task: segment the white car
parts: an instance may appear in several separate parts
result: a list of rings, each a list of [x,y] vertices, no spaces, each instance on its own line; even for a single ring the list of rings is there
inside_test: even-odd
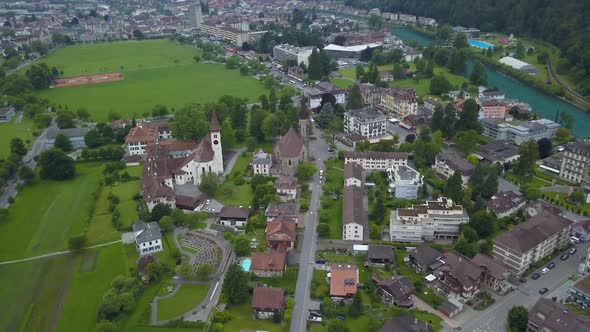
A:
[[[544,267],[541,271],[540,270],[541,274],[545,274],[549,272],[551,270],[549,269],[545,267],[545,269]]]

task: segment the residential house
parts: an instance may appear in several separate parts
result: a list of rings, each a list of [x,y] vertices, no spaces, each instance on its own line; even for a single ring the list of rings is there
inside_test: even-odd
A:
[[[479,99],[480,101],[499,100],[503,100],[505,99],[505,95],[502,91],[496,90],[492,90],[494,91],[483,91],[479,93]]]
[[[0,123],[3,122],[10,122],[13,117],[14,117],[15,113],[14,108],[10,107],[6,108],[0,108]]]
[[[259,151],[253,154],[253,159],[251,165],[254,175],[259,175],[270,176],[270,172],[272,165],[272,154],[266,153],[261,149]]]
[[[575,223],[572,228],[572,235],[578,238],[581,242],[585,242],[590,241],[590,220],[586,220],[584,221],[580,221]]]
[[[390,220],[390,233],[391,241],[420,243],[426,241],[432,241],[436,239],[454,239],[458,238],[460,225],[465,224],[469,222],[469,217],[466,210],[460,205],[455,204],[451,199],[442,197],[434,201],[428,201],[423,205],[415,205],[410,208],[401,208],[391,211]]]
[[[493,246],[493,257],[502,264],[508,267],[510,271],[519,276],[523,274],[532,264],[542,259],[557,250],[567,245],[569,236],[572,228],[572,222],[566,218],[553,214],[548,211],[541,211],[527,221],[518,225],[496,237]]]
[[[259,287],[254,288],[253,292],[251,306],[257,319],[271,319],[283,312],[285,304],[285,290],[281,288],[269,287]]]
[[[551,331],[568,332],[590,332],[590,319],[581,315],[579,315],[569,310],[564,306],[557,302],[546,298],[540,298],[534,306],[528,312],[527,332],[547,332]]]
[[[389,193],[392,197],[410,199],[417,199],[419,190],[423,184],[423,176],[417,171],[409,166],[403,165],[395,166],[387,170],[389,184],[388,189]]]
[[[230,206],[224,206],[220,211],[218,217],[218,224],[225,226],[231,226],[244,227],[247,225],[250,213],[250,208]]]
[[[74,128],[60,129],[54,126],[52,126],[47,130],[45,144],[46,148],[53,148],[55,141],[56,137],[61,134],[66,136],[70,141],[74,149],[81,149],[86,147],[85,138],[84,140],[85,135],[89,132],[89,128]]]
[[[570,291],[570,295],[575,303],[579,305],[586,310],[590,310],[590,274],[579,280],[571,287]]]
[[[390,306],[397,306],[409,309],[413,307],[413,302],[411,297],[414,286],[410,280],[406,276],[396,275],[383,280],[376,274],[373,278],[377,288],[377,294],[382,298],[382,302]]]
[[[400,120],[405,118],[411,114],[417,114],[418,110],[418,99],[416,91],[412,88],[402,87],[391,87],[393,88],[386,89],[381,98],[381,107],[386,113],[391,115]]]
[[[586,141],[576,141],[566,145],[563,159],[560,170],[560,176],[565,179],[572,182],[577,183],[590,184],[590,141],[584,140]]]
[[[268,247],[275,251],[282,252],[286,252],[294,248],[294,246],[296,239],[296,224],[294,220],[289,218],[279,217],[272,221],[268,221],[266,227],[266,238]]]
[[[497,218],[501,218],[515,214],[519,210],[525,206],[526,202],[526,198],[522,194],[513,192],[515,191],[502,191],[491,197],[491,198],[487,203],[487,210],[496,214]]]
[[[342,237],[343,240],[362,241],[368,237],[368,201],[365,190],[366,189],[354,186],[349,186],[343,188],[343,208],[342,223],[343,227],[342,232],[343,236]]]
[[[435,249],[431,247],[426,245],[422,245],[409,252],[409,265],[415,269],[418,273],[422,274],[427,272],[432,271],[444,264],[441,260],[443,254]]]
[[[297,224],[299,220],[300,205],[296,203],[292,203],[280,202],[276,203],[272,202],[274,203],[270,203],[265,211],[265,216],[267,219],[267,221],[273,221],[274,219],[279,217],[284,218],[288,218],[294,220]]]
[[[407,165],[408,157],[408,153],[402,152],[387,152],[365,151],[359,152],[345,151],[344,154],[345,164],[351,163],[356,163],[362,167],[366,171],[384,171],[395,166],[402,165]]]
[[[477,255],[471,259],[472,263],[476,265],[482,269],[484,273],[484,284],[492,289],[496,292],[503,294],[507,292],[510,288],[508,283],[508,279],[510,272],[506,267],[495,260],[491,257],[483,254],[475,254]]]
[[[344,121],[343,126],[345,134],[357,134],[367,139],[383,136],[386,132],[386,117],[375,109],[370,107],[364,107],[366,108],[351,110],[347,111],[344,115]]]
[[[516,161],[520,156],[518,153],[518,147],[506,140],[495,140],[480,146],[478,152],[474,155],[481,161],[488,162],[494,164],[500,164],[502,165],[511,163]]]
[[[277,193],[280,201],[285,202],[293,201],[297,198],[298,178],[291,176],[280,175],[275,181],[274,186]]]
[[[507,112],[508,108],[506,104],[500,101],[496,100],[491,100],[489,101],[485,101],[480,103],[480,107],[479,116],[483,118],[494,118],[505,119],[505,113]]]
[[[396,263],[394,251],[393,247],[389,245],[382,245],[370,244],[368,247],[367,257],[367,261],[369,265],[383,265],[388,264],[394,267]]]
[[[518,120],[514,120],[510,122],[506,122],[502,119],[498,118],[483,118],[479,120],[482,126],[484,136],[497,140],[504,139],[514,144],[519,145],[530,140],[538,141],[543,138],[553,139],[560,126],[559,124],[547,119],[541,119],[529,121]]]
[[[307,94],[308,100],[309,108],[314,109],[318,109],[322,104],[322,99],[327,95],[332,95],[336,101],[336,104],[346,104],[346,92],[333,84],[329,82],[322,82],[315,85],[315,88],[308,88],[306,91],[310,92]],[[324,51],[330,51],[328,46],[324,48]],[[340,49],[342,47],[336,46]]]
[[[347,187],[349,186],[364,187],[364,181],[363,168],[355,163],[349,163],[344,165],[344,186]]]
[[[336,263],[331,265],[330,271],[328,276],[330,285],[330,297],[335,301],[337,300],[350,299],[356,294],[359,281],[359,273],[357,265]]]
[[[281,277],[286,269],[286,252],[252,252],[250,272],[255,275],[261,277]]]
[[[130,129],[128,134],[125,139],[125,143],[127,146],[127,154],[132,155],[140,155],[142,156],[146,154],[146,148],[149,143],[153,143],[158,139],[159,133],[158,126],[144,122],[139,122],[136,127]]]
[[[546,201],[540,200],[536,200],[528,203],[523,207],[523,210],[527,216],[532,217],[544,211],[548,212],[555,215],[560,215],[564,212],[562,209]]]
[[[460,171],[462,178],[463,186],[467,187],[469,179],[473,172],[475,168],[473,165],[461,157],[458,153],[451,150],[444,150],[435,158],[435,163],[432,167],[435,172],[441,176],[446,179],[450,178],[456,171]]]
[[[392,70],[382,70],[378,72],[379,79],[382,81],[387,82],[394,81],[394,77],[393,72]]]
[[[469,299],[479,292],[482,283],[484,279],[484,274],[481,268],[472,262],[467,258],[457,253],[452,252],[446,252],[443,256],[442,260],[445,264],[440,267],[435,271],[439,281],[438,285],[445,293],[459,295],[465,299]]]
[[[136,244],[136,249],[141,256],[155,253],[163,251],[162,236],[159,226],[157,222],[150,222],[146,223],[138,219],[132,226]]]
[[[381,88],[369,83],[362,83],[359,85],[364,104],[370,107],[376,107],[381,104],[382,92],[382,88]]]
[[[409,315],[405,316],[400,316],[392,318],[386,321],[383,326],[378,332],[432,332],[431,328],[426,324],[420,321],[412,316]]]
[[[286,175],[295,175],[297,169],[308,157],[308,150],[304,140],[299,133],[296,132],[292,127],[285,135],[280,137],[275,144],[274,149],[274,155],[273,159],[277,166],[279,173]]]
[[[424,108],[431,112],[432,114],[436,109],[438,107],[442,107],[443,105],[439,99],[437,98],[431,97],[428,97],[424,98]]]

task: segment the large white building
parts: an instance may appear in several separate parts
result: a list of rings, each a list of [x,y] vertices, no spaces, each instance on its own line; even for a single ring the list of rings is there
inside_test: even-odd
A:
[[[508,56],[501,58],[498,62],[520,71],[526,72],[530,75],[536,75],[538,72],[536,68],[532,65],[515,58]]]
[[[408,153],[402,152],[386,152],[366,151],[358,152],[346,151],[344,154],[345,164],[351,163],[355,163],[361,166],[365,171],[385,171],[393,167],[402,165],[407,166],[408,157]]]
[[[344,132],[348,134],[356,133],[366,138],[370,138],[379,137],[385,135],[387,121],[385,116],[373,108],[365,107],[366,108],[351,110],[347,111],[344,115]]]
[[[504,265],[512,272],[516,275],[520,276],[534,263],[544,258],[568,244],[568,240],[572,227],[572,221],[558,215],[553,214],[548,211],[542,211],[525,222],[520,224],[496,237],[493,244],[493,257]]]
[[[469,222],[469,217],[466,211],[461,205],[457,205],[447,198],[440,198],[435,201],[428,201],[423,205],[416,205],[411,208],[392,210],[390,217],[390,233],[391,241],[402,242],[411,242],[420,243],[424,241],[432,241],[436,239],[456,239],[459,235],[459,226]]]
[[[543,138],[553,139],[560,126],[559,124],[547,119],[542,119],[530,121],[516,121],[506,122],[502,119],[496,118],[484,118],[480,119],[483,129],[483,135],[491,138],[495,140],[506,140],[518,145],[530,140],[538,141]]]
[[[138,219],[132,226],[136,244],[136,249],[140,255],[145,255],[152,254],[163,251],[162,236],[158,223],[154,222],[146,223]]]
[[[197,29],[201,29],[201,25],[203,21],[202,14],[201,5],[199,4],[195,4],[197,5],[192,5],[188,7],[189,19],[191,23],[191,25]]]
[[[274,62],[281,64],[285,61],[289,61],[294,62],[295,65],[298,65],[302,63],[308,66],[309,64],[309,57],[312,53],[314,48],[313,46],[305,47],[298,47],[287,44],[281,44],[273,47],[273,58]]]
[[[586,184],[590,183],[590,141],[576,141],[566,145],[560,171],[560,176],[569,181],[576,183],[582,183]]]
[[[417,170],[405,165],[398,165],[400,166],[395,166],[387,170],[388,175],[389,189],[390,195],[397,198],[416,199],[418,198],[418,193],[420,188],[423,184],[423,177]]]
[[[243,43],[248,41],[248,32],[246,31],[227,26],[219,26],[211,24],[203,23],[201,26],[201,30],[205,33],[229,41],[233,44],[241,47]]]
[[[321,103],[326,94],[332,95],[335,99],[336,103],[342,105],[346,103],[346,92],[333,84],[329,82],[321,82],[313,88],[309,88],[306,90],[309,106],[310,108],[315,109],[319,108],[322,104]]]

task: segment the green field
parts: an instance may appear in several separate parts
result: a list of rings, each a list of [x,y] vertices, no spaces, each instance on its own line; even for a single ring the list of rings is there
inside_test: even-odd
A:
[[[171,297],[158,301],[158,320],[165,320],[172,319],[187,312],[192,309],[198,306],[207,294],[210,285],[194,284],[184,284],[176,294]]]
[[[17,115],[10,122],[6,123],[0,123],[0,159],[4,159],[6,157],[10,154],[9,144],[11,139],[16,137],[21,138],[26,144],[29,148],[31,144],[26,143],[27,139],[28,140],[33,143],[34,139],[32,134],[34,125],[31,119],[23,116],[22,121],[18,124],[16,123]]]
[[[262,85],[251,77],[241,76],[237,70],[229,70],[220,64],[194,64],[193,56],[199,53],[197,49],[187,46],[183,46],[167,40],[125,42],[92,44],[69,46],[58,50],[41,60],[64,71],[64,76],[102,72],[121,71],[124,77],[124,81],[44,90],[38,93],[41,97],[49,99],[54,105],[74,110],[83,107],[87,109],[95,121],[106,121],[109,112],[114,112],[124,117],[141,116],[152,109],[155,104],[162,104],[172,108],[178,108],[193,102],[201,103],[212,102],[224,95],[246,98],[253,101],[264,92]]]
[[[249,206],[252,202],[253,194],[250,183],[245,183],[239,186],[234,184],[232,179],[237,176],[244,175],[249,166],[249,164],[252,160],[251,155],[245,156],[239,156],[236,162],[224,183],[220,185],[214,198],[224,205],[245,206]]]
[[[230,312],[232,319],[228,322],[223,324],[224,328],[224,331],[233,331],[250,330],[259,331],[278,332],[282,331],[281,325],[273,320],[257,320],[253,318],[253,312],[250,306],[250,300],[245,304],[237,306],[232,306],[225,309]]]

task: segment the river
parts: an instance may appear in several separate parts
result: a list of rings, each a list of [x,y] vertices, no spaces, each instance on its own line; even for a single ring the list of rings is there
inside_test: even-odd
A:
[[[511,98],[518,99],[529,104],[535,113],[542,117],[554,120],[556,112],[565,112],[573,116],[574,120],[572,132],[576,137],[583,138],[590,137],[590,113],[587,113],[557,98],[543,93],[526,85],[521,82],[502,73],[487,65],[486,70],[488,78],[488,86],[497,88],[504,92],[507,98]],[[412,40],[416,41],[421,45],[425,46],[433,43],[433,40],[426,36],[416,32],[398,27],[393,27],[391,32],[405,42]],[[469,67],[471,67],[471,60],[469,60]]]

